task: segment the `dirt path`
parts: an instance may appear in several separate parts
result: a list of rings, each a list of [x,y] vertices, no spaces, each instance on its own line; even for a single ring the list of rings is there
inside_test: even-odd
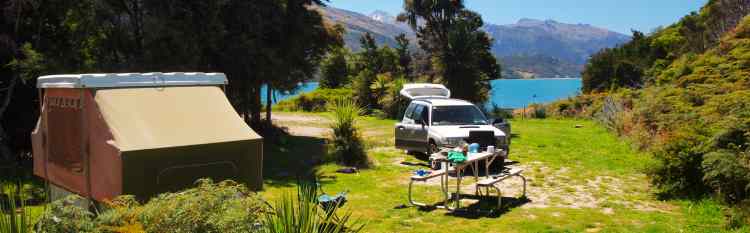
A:
[[[328,125],[331,121],[325,117],[291,113],[274,113],[272,116],[273,121],[276,125],[287,128],[289,133],[296,136],[312,137],[325,138],[327,137],[332,133]]]
[[[640,185],[636,178],[629,180],[608,176],[598,176],[589,178],[582,182],[573,182],[570,178],[572,171],[567,168],[552,169],[539,162],[533,162],[523,165],[512,165],[525,170],[524,175],[527,179],[526,195],[530,202],[522,206],[522,208],[546,208],[550,207],[579,209],[584,208],[597,208],[607,215],[614,214],[611,205],[619,205],[641,211],[665,211],[672,207],[661,203],[643,200],[634,200],[622,194],[626,192],[647,192],[648,187]],[[503,196],[507,197],[520,196],[523,192],[523,181],[519,178],[512,178],[497,184],[503,192]],[[474,193],[474,185],[468,185],[474,182],[474,177],[465,176],[466,185],[462,185],[462,193]],[[440,186],[440,179],[433,179],[426,182],[416,182],[415,185]],[[537,174],[546,174],[543,178],[539,178]],[[402,183],[406,184],[409,179],[403,179]]]

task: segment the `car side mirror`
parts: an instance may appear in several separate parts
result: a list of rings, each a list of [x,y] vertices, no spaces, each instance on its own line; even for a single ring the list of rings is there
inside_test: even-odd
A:
[[[497,124],[501,124],[505,122],[506,121],[502,118],[497,118],[495,119],[494,119],[491,121],[493,125]]]

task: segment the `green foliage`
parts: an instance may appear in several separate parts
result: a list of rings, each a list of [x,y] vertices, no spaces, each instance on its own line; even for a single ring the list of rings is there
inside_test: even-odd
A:
[[[273,108],[277,110],[288,111],[324,112],[328,110],[327,107],[329,102],[331,102],[335,99],[344,97],[348,98],[352,98],[354,94],[352,90],[348,88],[330,89],[320,88],[307,93],[304,93],[292,98],[284,100],[276,104]]]
[[[603,51],[595,55],[587,65],[584,74],[584,91],[588,93],[603,92],[604,99],[597,99],[590,95],[578,97],[594,99],[590,106],[603,106],[595,109],[597,118],[612,130],[631,139],[642,149],[650,150],[658,162],[649,169],[652,182],[662,197],[697,197],[713,194],[726,204],[745,206],[750,200],[750,164],[748,156],[748,120],[750,116],[750,42],[749,33],[750,17],[743,17],[750,9],[746,5],[738,6],[739,1],[711,0],[701,11],[684,17],[680,22],[655,32],[649,36],[635,35],[633,41],[618,48]],[[737,211],[736,217],[747,222],[746,212]],[[550,106],[567,109],[569,105],[559,102]],[[622,80],[636,80],[639,85],[630,85]],[[623,90],[622,87],[641,88],[636,90]]]
[[[284,195],[270,207],[270,211],[264,215],[264,220],[260,232],[267,233],[351,233],[359,232],[364,228],[364,224],[357,223],[351,219],[351,213],[347,213],[342,216],[336,216],[339,208],[337,204],[326,210],[320,207],[317,199],[318,193],[315,184],[303,182],[298,185],[296,195],[288,193]]]
[[[746,124],[735,126],[717,134],[713,140],[713,147],[718,148],[718,150],[708,153],[704,157],[702,168],[705,173],[703,178],[707,185],[713,188],[718,195],[724,200],[731,204],[736,204],[749,198],[750,192],[750,125]]]
[[[93,214],[75,203],[81,203],[83,199],[77,196],[70,196],[63,199],[55,201],[48,205],[47,209],[37,224],[40,226],[38,233],[65,233],[74,232],[85,233],[94,232],[96,225]]]
[[[494,118],[507,119],[511,119],[513,118],[513,114],[512,109],[504,109],[497,105],[498,104],[493,103],[491,108],[489,110],[489,115]]]
[[[531,105],[530,107],[532,110],[532,112],[530,116],[532,118],[543,119],[547,117],[546,108],[545,108],[541,105]]]
[[[451,90],[454,97],[467,100],[476,103],[482,103],[487,100],[490,87],[489,80],[501,78],[501,71],[496,59],[490,52],[491,46],[491,39],[486,32],[482,31],[483,22],[480,15],[466,9],[462,1],[448,1],[438,0],[416,1],[404,0],[404,12],[399,15],[398,19],[408,23],[418,34],[420,46],[428,55],[439,81],[443,83]]]
[[[18,189],[23,188],[12,184],[0,184],[0,233],[21,233],[32,232],[32,223],[28,212],[29,210],[26,206],[25,196]]]
[[[176,193],[168,193],[162,194],[145,204],[141,205],[131,196],[121,196],[107,203],[107,208],[97,216],[73,204],[81,201],[80,197],[71,196],[63,200],[53,202],[48,210],[40,221],[41,232],[55,233],[82,232],[227,232],[253,232],[263,213],[264,205],[260,198],[248,191],[246,187],[231,181],[226,181],[215,183],[207,179],[197,181],[197,187]]]
[[[378,77],[378,81],[379,85],[374,85],[380,94],[377,99],[385,118],[392,119],[400,119],[406,108],[409,103],[409,100],[400,95],[400,91],[407,82],[406,78],[400,77],[392,77],[389,72]]]
[[[632,88],[639,87],[646,81],[643,77],[644,73],[651,65],[654,60],[662,57],[660,49],[652,47],[652,39],[640,32],[634,31],[633,36],[631,41],[617,48],[605,49],[593,55],[585,66],[582,74],[583,90],[584,93],[600,92],[622,88]]]
[[[659,194],[664,197],[673,197],[678,196],[694,197],[704,195],[709,189],[702,181],[704,173],[701,167],[705,150],[702,144],[705,139],[698,132],[682,131],[672,136],[672,138],[654,152],[654,157],[660,162],[649,169],[649,174],[652,178],[652,182],[657,186]]]
[[[339,98],[331,102],[329,107],[334,117],[332,124],[330,126],[333,131],[332,138],[330,144],[332,148],[332,155],[337,161],[348,166],[367,167],[371,164],[365,150],[365,146],[357,126],[357,118],[363,113],[363,109],[357,105],[357,102],[346,98]]]
[[[390,85],[388,82],[394,80],[393,76],[403,77],[406,68],[402,67],[400,53],[406,52],[401,49],[395,50],[387,46],[388,45],[379,48],[374,44],[374,40],[369,34],[365,34],[361,40],[361,46],[365,49],[356,55],[357,59],[352,66],[357,67],[359,72],[352,77],[353,82],[350,87],[354,90],[356,101],[362,105],[368,113],[376,109],[381,109],[385,107],[391,107],[381,105],[380,97],[384,97],[383,96]]]
[[[43,72],[47,69],[43,55],[33,49],[31,43],[26,43],[21,46],[20,50],[23,55],[23,59],[19,59],[17,58],[8,63],[12,70],[18,74],[22,79],[27,80],[32,80],[37,77],[43,74]]]
[[[342,47],[337,49],[332,50],[325,59],[321,63],[320,88],[329,88],[333,89],[342,87],[348,83],[349,72],[347,60],[349,53],[348,49]]]
[[[399,64],[401,69],[401,73],[405,76],[407,80],[411,80],[413,76],[412,61],[413,60],[412,55],[409,50],[410,42],[406,36],[406,35],[402,33],[395,37],[397,44],[396,51],[399,57]]]
[[[745,1],[721,0],[710,1],[698,12],[694,12],[682,18],[679,22],[664,28],[659,29],[647,36],[640,32],[634,32],[631,41],[616,48],[605,49],[593,55],[585,67],[583,74],[583,89],[584,93],[599,92],[622,88],[637,88],[647,83],[664,83],[664,80],[651,80],[651,78],[660,76],[677,77],[690,72],[690,66],[681,66],[671,70],[665,71],[666,66],[679,59],[687,60],[686,55],[703,53],[723,43],[719,40],[724,34],[733,30],[742,32],[741,27],[734,29],[738,25],[742,26],[742,18],[750,13],[750,9]]]
[[[130,208],[131,211],[138,211],[138,218],[143,225],[146,232],[162,232],[166,231],[173,232],[248,232],[252,230],[255,223],[259,222],[261,211],[263,206],[261,200],[254,194],[248,191],[246,187],[231,181],[216,183],[206,179],[197,181],[197,187],[177,193],[165,193],[151,200],[141,209]]]
[[[230,80],[226,90],[231,102],[245,120],[258,127],[260,120],[260,90],[265,83],[276,90],[287,91],[294,89],[297,83],[312,80],[317,73],[320,62],[330,49],[342,46],[343,27],[325,23],[322,14],[310,6],[324,4],[321,0],[257,1],[228,0],[224,1],[109,1],[87,0],[77,1],[35,0],[4,2],[13,9],[1,17],[0,32],[5,40],[1,42],[0,71],[3,77],[23,77],[31,80],[20,85],[33,90],[34,80],[39,74],[170,71],[224,72]],[[28,104],[30,109],[14,113],[20,119],[32,119],[36,113],[34,95],[9,91],[13,103]],[[17,127],[4,132],[17,132],[22,136],[10,135],[10,141],[3,138],[2,142],[19,141],[28,136],[30,130],[11,120],[16,117],[0,113],[2,124]],[[17,155],[29,150],[29,143],[20,142],[26,148],[12,148]],[[1,81],[7,85],[10,79]]]
[[[475,103],[485,103],[489,97],[489,90],[491,89],[490,80],[501,78],[501,71],[496,59],[490,52],[492,40],[487,33],[481,30],[483,22],[479,14],[464,9],[458,16],[452,25],[447,37],[446,49],[435,52],[433,55],[437,57],[435,66],[441,75],[442,82],[451,90],[452,97],[466,100]]]

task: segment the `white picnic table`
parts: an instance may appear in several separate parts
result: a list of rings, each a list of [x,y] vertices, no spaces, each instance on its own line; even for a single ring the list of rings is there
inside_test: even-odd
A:
[[[503,163],[508,152],[501,150],[497,150],[493,152],[488,151],[468,154],[465,163],[454,164],[447,160],[447,156],[444,155],[450,150],[446,149],[430,156],[431,160],[441,163],[441,170],[433,171],[426,175],[421,176],[417,175],[412,176],[409,185],[409,201],[412,205],[419,206],[426,206],[426,204],[417,202],[412,199],[412,183],[415,181],[426,181],[429,179],[441,177],[441,190],[444,196],[443,206],[437,206],[440,208],[444,208],[450,211],[454,211],[460,208],[461,192],[461,184],[464,177],[464,170],[468,167],[472,167],[472,174],[474,177],[477,185],[474,194],[479,195],[479,188],[492,186],[496,183],[503,180],[508,177],[513,176],[519,176],[523,178],[520,174],[520,169],[514,169],[516,170],[496,178],[491,177],[489,169],[493,162],[499,158]],[[451,173],[455,174],[456,184],[455,192],[452,197],[449,185],[449,180]],[[483,180],[479,181],[479,163],[484,160],[484,167],[485,175]],[[451,198],[454,202],[454,206],[450,206]],[[498,207],[500,207],[500,198],[499,196]],[[525,177],[524,179],[524,194],[525,192]],[[499,194],[499,189],[495,187]]]

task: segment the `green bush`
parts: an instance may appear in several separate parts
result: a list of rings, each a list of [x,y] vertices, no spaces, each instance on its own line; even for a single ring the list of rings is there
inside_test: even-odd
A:
[[[750,156],[745,153],[738,154],[728,150],[722,150],[709,153],[705,155],[702,164],[702,168],[705,174],[703,178],[707,185],[711,186],[720,197],[730,203],[737,203],[747,198],[750,188],[749,184],[750,178],[750,168],[747,168],[746,161],[750,161]]]
[[[349,166],[368,167],[370,162],[365,151],[364,144],[357,126],[356,127],[357,119],[363,112],[363,109],[357,105],[357,102],[351,99],[339,98],[330,103],[330,108],[334,118],[330,126],[333,131],[333,136],[330,143],[334,159],[343,164]]]
[[[725,201],[731,204],[736,204],[747,199],[750,192],[750,148],[750,127],[740,125],[721,132],[713,139],[713,147],[721,149],[709,153],[704,156],[704,160],[702,164],[702,168],[705,174],[704,181]]]
[[[140,209],[136,209],[140,221],[143,225],[146,232],[207,232],[249,232],[259,220],[263,205],[261,199],[254,194],[248,191],[246,187],[232,181],[226,181],[215,183],[207,179],[197,181],[198,187],[177,193],[165,193],[151,200]]]
[[[38,223],[39,226],[38,233],[66,233],[75,232],[82,233],[95,232],[96,224],[92,213],[76,204],[77,203],[81,203],[83,199],[77,196],[70,196],[63,199],[55,201],[48,205],[47,209]]]
[[[0,187],[0,233],[22,233],[31,232],[32,228],[32,223],[29,216],[28,209],[25,204],[25,199],[23,193],[18,191],[19,187],[12,184],[2,184]],[[21,193],[20,196],[16,193]]]
[[[513,114],[512,109],[504,109],[497,105],[493,103],[492,107],[489,112],[490,117],[497,118],[507,119],[511,119],[513,118]]]
[[[389,72],[385,74],[379,75],[377,81],[370,88],[377,94],[377,102],[380,106],[382,110],[383,118],[394,119],[398,119],[401,117],[410,101],[400,95],[400,91],[405,83],[407,82],[405,78],[399,77],[393,78]]]
[[[706,194],[709,189],[703,182],[704,173],[701,167],[703,160],[704,148],[702,144],[707,139],[699,133],[692,131],[683,131],[676,134],[665,144],[661,146],[654,152],[654,156],[658,163],[650,168],[648,172],[652,180],[652,183],[656,185],[659,194],[662,198],[677,197],[698,197]]]
[[[321,88],[339,88],[347,84],[348,84],[349,68],[347,62],[347,57],[351,56],[351,52],[346,48],[334,48],[323,59],[320,64],[320,81],[319,83]]]
[[[208,179],[204,179],[197,182],[197,187],[176,193],[168,193],[162,194],[143,205],[139,204],[133,196],[121,196],[107,203],[107,208],[96,217],[88,211],[72,204],[79,201],[81,197],[71,196],[63,200],[53,202],[47,212],[40,221],[41,232],[50,233],[89,232],[201,232],[253,232],[260,220],[264,207],[264,202],[255,194],[249,192],[245,186],[231,181],[226,181],[215,183]]]
[[[281,199],[270,206],[270,210],[264,214],[264,220],[262,225],[261,232],[266,233],[286,233],[290,232],[303,233],[346,233],[350,232],[355,233],[361,231],[364,225],[353,221],[351,218],[351,213],[347,213],[341,216],[336,215],[340,205],[333,205],[327,210],[320,207],[317,199],[318,195],[314,182],[310,183],[300,183],[296,194],[285,194]]]
[[[532,109],[531,115],[530,117],[532,118],[543,119],[547,117],[547,115],[546,108],[542,105],[538,104],[534,104],[529,107]]]
[[[334,99],[344,97],[348,98],[353,96],[353,90],[345,88],[333,89],[320,88],[310,92],[301,94],[300,95],[277,103],[274,107],[275,110],[288,111],[324,112],[327,111],[327,104]]]

